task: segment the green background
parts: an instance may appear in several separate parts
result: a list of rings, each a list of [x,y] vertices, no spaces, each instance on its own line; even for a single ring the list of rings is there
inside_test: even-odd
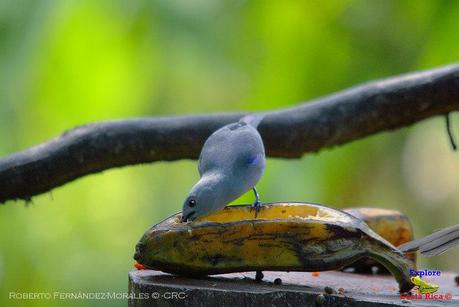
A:
[[[191,1],[34,1],[0,0],[0,156],[5,156],[56,136],[68,129],[88,122],[131,117],[282,108],[345,88],[362,82],[457,61],[459,53],[459,1]],[[0,208],[0,307],[16,303],[43,306],[62,305],[60,301],[10,301],[8,292],[99,291],[127,292],[127,272],[132,269],[134,245],[147,228],[172,213],[179,211],[186,194],[198,178],[196,160],[149,164],[110,170],[83,178],[33,199],[33,204],[25,207],[24,202],[9,202]],[[263,201],[312,201],[337,207],[368,206],[399,209],[410,216],[417,236],[425,235],[441,227],[458,223],[459,181],[459,153],[451,152],[442,118],[437,117],[419,123],[412,127],[378,135],[295,160],[269,159],[265,174],[258,186]],[[459,270],[457,249],[433,259],[421,258],[420,268],[437,268],[443,270]],[[64,301],[69,305],[126,305],[125,301]],[[234,203],[253,202],[252,194],[247,194]],[[459,135],[459,116],[453,115],[454,128]]]

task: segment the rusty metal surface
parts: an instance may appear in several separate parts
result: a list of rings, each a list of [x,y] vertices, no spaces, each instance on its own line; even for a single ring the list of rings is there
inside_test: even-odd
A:
[[[456,273],[444,273],[439,277],[432,278],[427,280],[440,286],[436,294],[452,294],[452,299],[402,299],[398,292],[398,285],[390,275],[367,275],[347,273],[334,271],[322,272],[317,276],[304,272],[264,272],[264,278],[262,282],[255,282],[255,272],[251,272],[227,274],[204,278],[190,278],[175,276],[152,270],[141,270],[129,272],[129,288],[131,293],[142,293],[150,299],[130,299],[129,306],[232,306],[285,306],[429,306],[459,306],[459,289],[454,280]],[[325,294],[324,287],[331,287],[335,293],[331,294]],[[171,292],[180,293],[181,298],[171,298]],[[274,285],[275,278],[279,278],[283,281],[281,285]],[[154,292],[156,297],[151,297]]]

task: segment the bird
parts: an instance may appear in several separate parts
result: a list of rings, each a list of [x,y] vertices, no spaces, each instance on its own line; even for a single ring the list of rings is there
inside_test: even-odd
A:
[[[254,208],[257,214],[261,206],[259,194],[255,186],[263,175],[266,162],[264,144],[257,128],[265,116],[261,114],[250,114],[233,123],[223,126],[208,137],[204,144],[199,157],[198,166],[200,177],[199,181],[194,185],[183,203],[182,216],[182,221],[192,221],[201,216],[222,209],[230,202],[252,189],[255,196]]]
[[[439,255],[443,253],[449,249],[459,244],[459,224],[452,226],[448,227],[435,232],[425,237],[405,243],[397,247],[403,252],[410,252],[418,250],[420,251],[422,255],[429,257]]]

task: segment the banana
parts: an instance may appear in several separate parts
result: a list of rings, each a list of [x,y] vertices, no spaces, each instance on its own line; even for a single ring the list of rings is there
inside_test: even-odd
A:
[[[414,240],[413,231],[408,217],[399,211],[386,209],[374,208],[346,208],[344,211],[362,220],[375,232],[395,246]],[[385,268],[373,260],[372,259],[364,258],[350,265],[356,272],[369,273],[372,271],[372,267],[378,267],[378,273],[389,273]],[[415,265],[416,261],[416,252],[405,253],[405,257],[411,260]]]
[[[384,265],[392,274],[398,283],[401,292],[408,292],[413,286],[409,274],[412,264],[391,244],[371,230],[362,220],[342,211],[315,204],[297,203],[274,203],[263,205],[256,218],[251,206],[243,205],[229,207],[189,223],[180,222],[181,214],[175,214],[149,229],[137,244],[134,259],[147,268],[181,275],[200,276],[235,272],[268,270],[275,271],[322,271],[339,269],[364,257],[369,257]]]

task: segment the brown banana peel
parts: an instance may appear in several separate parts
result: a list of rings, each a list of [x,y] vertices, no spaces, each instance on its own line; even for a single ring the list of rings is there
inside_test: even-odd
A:
[[[143,236],[136,247],[135,260],[148,268],[180,275],[198,276],[248,271],[306,271],[310,272],[340,269],[364,257],[368,257],[384,265],[391,273],[398,283],[401,292],[408,292],[413,286],[408,273],[413,264],[396,248],[369,228],[363,221],[345,212],[316,204],[296,203],[274,203],[263,205],[255,219],[255,212],[251,206],[229,206],[221,210],[188,223],[181,223],[181,214],[176,214],[166,219],[149,229]]]
[[[412,227],[408,217],[404,214],[396,210],[376,208],[367,208],[362,207],[358,208],[347,208],[342,210],[364,221],[372,230],[392,244],[394,246],[398,246],[404,243],[414,240],[414,236]],[[349,266],[359,273],[373,273],[372,268],[377,266],[379,275],[389,273],[383,266],[371,259],[365,258],[355,262]],[[416,260],[416,252],[405,253],[405,257],[411,260],[415,266]]]

